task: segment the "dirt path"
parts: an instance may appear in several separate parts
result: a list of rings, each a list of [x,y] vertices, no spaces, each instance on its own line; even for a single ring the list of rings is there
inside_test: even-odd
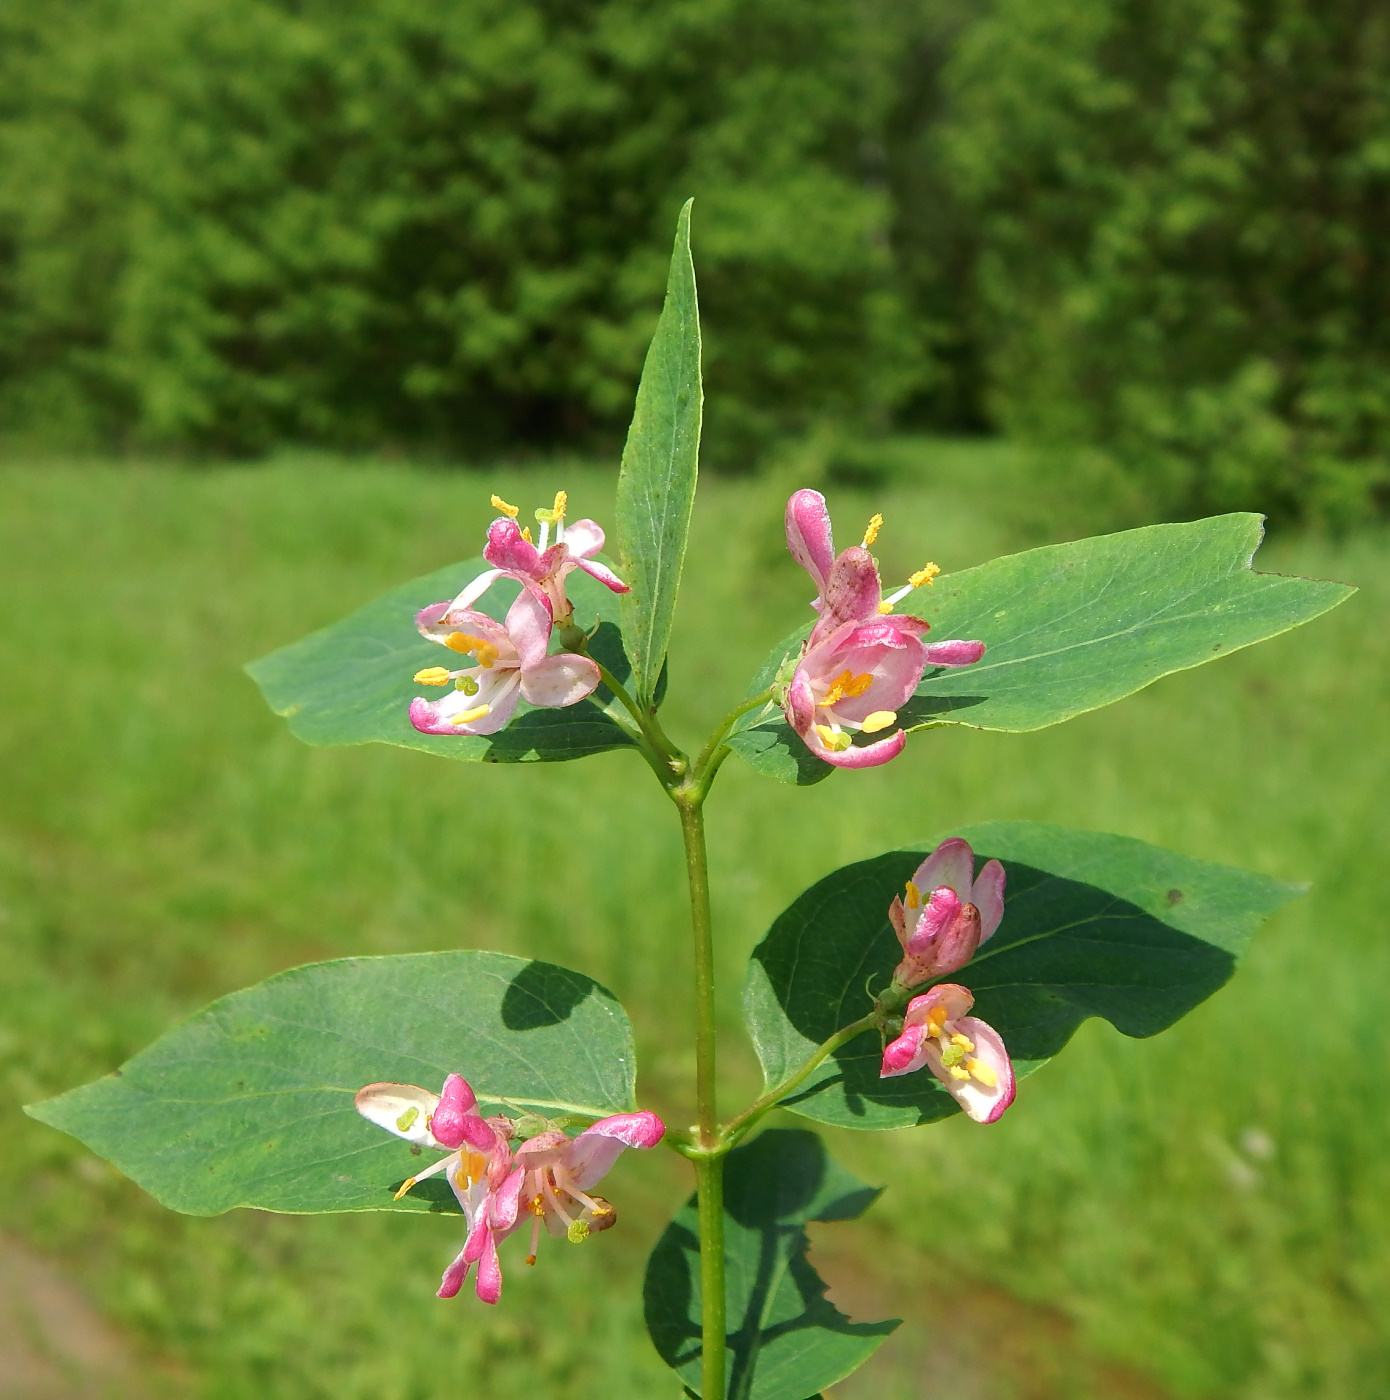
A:
[[[148,1392],[138,1385],[136,1368],[120,1337],[78,1290],[65,1280],[57,1267],[12,1237],[0,1235],[0,1400],[145,1400]]]

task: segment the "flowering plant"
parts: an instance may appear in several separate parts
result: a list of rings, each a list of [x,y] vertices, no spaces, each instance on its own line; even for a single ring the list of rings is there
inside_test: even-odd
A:
[[[701,404],[700,343],[687,207],[680,219],[664,307],[646,363],[617,487],[614,560],[594,520],[569,523],[563,493],[522,527],[519,508],[499,499],[480,556],[414,581],[249,668],[272,706],[310,744],[385,742],[464,762],[568,761],[608,751],[636,755],[657,780],[679,821],[688,872],[696,1033],[692,1105],[679,1114],[638,1107],[631,1027],[614,995],[576,970],[477,949],[341,960],[295,968],[213,1004],[104,1079],[29,1108],[33,1116],[76,1135],[172,1208],[205,1215],[241,1206],[291,1212],[382,1210],[462,1215],[462,1228],[441,1256],[440,1298],[503,1299],[504,1260],[536,1261],[542,1233],[581,1246],[619,1222],[618,1206],[595,1190],[623,1152],[665,1145],[690,1162],[696,1191],[653,1247],[644,1286],[649,1333],[688,1394],[803,1400],[851,1372],[898,1324],[848,1322],[811,1286],[804,1225],[856,1216],[874,1195],[833,1162],[815,1132],[764,1123],[779,1108],[809,1121],[871,1131],[924,1126],[961,1112],[983,1128],[1014,1109],[1017,1083],[1061,1050],[1083,1019],[1099,1015],[1134,1037],[1161,1032],[1226,981],[1258,923],[1299,889],[1126,838],[1025,822],[985,823],[834,870],[791,903],[753,951],[746,974],[744,1012],[766,1078],[763,1093],[727,1117],[718,1106],[714,939],[703,815],[712,784],[730,756],[793,788],[896,761],[911,735],[958,723],[1004,734],[1042,728],[1126,696],[1157,678],[1290,629],[1344,600],[1344,585],[1253,572],[1260,518],[1239,514],[1049,546],[948,575],[930,562],[885,596],[873,548],[884,522],[875,515],[859,542],[836,553],[827,501],[809,486],[791,495],[782,523],[788,548],[817,589],[801,628],[779,645],[701,747],[681,748],[662,724],[665,666],[696,484]]]

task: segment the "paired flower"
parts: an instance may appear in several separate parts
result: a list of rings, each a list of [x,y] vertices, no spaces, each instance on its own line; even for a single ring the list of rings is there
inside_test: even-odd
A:
[[[666,1126],[656,1114],[647,1111],[605,1117],[573,1139],[552,1127],[513,1148],[517,1124],[506,1116],[482,1117],[472,1087],[458,1074],[449,1074],[439,1096],[411,1084],[373,1083],[358,1091],[354,1102],[361,1116],[414,1145],[449,1153],[405,1182],[396,1193],[397,1200],[420,1181],[443,1172],[465,1216],[467,1232],[463,1248],[445,1271],[437,1295],[448,1299],[458,1293],[477,1262],[476,1295],[485,1302],[496,1303],[501,1295],[502,1275],[497,1246],[520,1225],[523,1209],[533,1217],[531,1247],[527,1262],[534,1265],[540,1224],[576,1243],[616,1223],[616,1214],[607,1200],[589,1193],[625,1148],[650,1148],[661,1142]]]
[[[793,494],[785,510],[788,549],[815,581],[820,593],[812,605],[820,614],[796,665],[782,702],[788,721],[815,755],[836,766],[854,768],[876,766],[898,756],[907,739],[901,728],[873,743],[854,745],[854,733],[876,734],[896,726],[899,710],[913,694],[927,665],[959,667],[977,662],[986,650],[982,642],[953,640],[927,645],[920,640],[930,627],[922,618],[892,613],[892,608],[915,588],[930,583],[940,569],[930,563],[912,577],[906,586],[884,599],[877,565],[869,550],[883,521],[875,515],[861,543],[835,555],[830,518],[822,494],[805,488]]]
[[[427,668],[414,675],[416,683],[455,687],[443,700],[432,702],[418,696],[412,701],[408,717],[420,733],[482,735],[495,733],[510,720],[520,699],[541,707],[571,706],[591,694],[600,682],[600,669],[590,658],[573,653],[547,655],[553,626],[550,603],[546,598],[523,587],[501,624],[483,613],[460,608],[447,601],[431,605],[416,614],[416,626],[422,635],[474,661],[472,665],[456,670],[440,667]]]
[[[888,912],[904,953],[892,979],[897,987],[909,988],[956,971],[970,961],[979,945],[994,933],[1002,919],[1006,874],[999,860],[989,860],[975,877],[973,850],[962,837],[944,841],[923,861],[906,885],[905,896],[895,897]]]
[[[926,1066],[975,1122],[992,1123],[998,1119],[1014,1100],[1015,1082],[1011,1061],[999,1035],[985,1022],[968,1014],[975,1000],[967,988],[943,982],[908,1003],[901,1034],[884,1049],[880,1077],[898,1077]]]

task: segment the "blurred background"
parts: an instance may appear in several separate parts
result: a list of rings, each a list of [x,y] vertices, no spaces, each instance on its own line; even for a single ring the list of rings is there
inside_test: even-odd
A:
[[[101,1074],[210,998],[311,958],[468,945],[553,958],[604,980],[634,1016],[647,1104],[681,1121],[690,1104],[684,890],[674,822],[631,754],[499,772],[382,748],[308,750],[266,710],[239,666],[414,576],[475,553],[494,490],[528,509],[567,488],[575,512],[611,522],[617,457],[663,285],[676,210],[691,193],[707,356],[707,451],[673,659],[669,729],[696,742],[805,608],[806,583],[781,544],[781,503],[795,485],[822,486],[846,532],[877,509],[889,576],[1160,519],[1256,508],[1273,521],[1261,567],[1356,581],[1363,594],[1308,628],[1035,736],[934,732],[891,767],[792,793],[729,763],[710,809],[730,1104],[756,1086],[737,1006],[743,959],[780,908],[831,867],[990,817],[1046,820],[1123,833],[1314,886],[1268,926],[1234,984],[1166,1037],[1144,1044],[1091,1022],[999,1125],[829,1137],[836,1155],[887,1192],[862,1224],[816,1227],[813,1255],[845,1311],[909,1321],[835,1400],[1381,1400],[1390,1381],[1390,1242],[1385,817],[1390,778],[1390,537],[1390,11],[1361,0],[207,0],[0,0],[0,997],[0,1398],[429,1400],[472,1384],[563,1398],[673,1395],[640,1325],[640,1265],[690,1183],[672,1154],[629,1154],[610,1177],[623,1228],[509,1271],[501,1308],[432,1298],[457,1228],[437,1219],[174,1216],[17,1106]]]

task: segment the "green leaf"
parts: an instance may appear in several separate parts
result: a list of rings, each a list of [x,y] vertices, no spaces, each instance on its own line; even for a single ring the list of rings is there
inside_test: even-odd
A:
[[[339,960],[296,968],[215,1002],[104,1078],[26,1109],[29,1115],[75,1136],[171,1209],[208,1216],[242,1206],[292,1213],[376,1210],[457,1210],[449,1189],[436,1177],[393,1205],[394,1188],[434,1160],[362,1119],[353,1108],[356,1089],[375,1081],[414,1083],[437,1093],[449,1071],[463,1073],[483,1101],[519,1103],[551,1116],[575,1113],[596,1118],[633,1108],[634,1055],[628,1018],[609,992],[585,976],[553,965],[490,952],[455,951]]]
[[[632,664],[636,696],[642,704],[652,705],[670,636],[696,486],[702,405],[700,332],[694,272],[689,243],[691,202],[687,201],[679,217],[663,310],[643,368],[634,414],[623,453],[616,508],[621,576],[632,590],[621,598],[622,637]]]
[[[857,1219],[879,1194],[831,1160],[818,1136],[808,1130],[771,1130],[733,1151],[726,1160],[724,1191],[726,1285],[728,1325],[726,1359],[729,1400],[803,1400],[851,1373],[871,1355],[899,1322],[853,1323],[824,1298],[825,1286],[807,1259],[806,1222]],[[700,1394],[701,1356],[699,1222],[694,1196],[670,1223],[650,1256],[644,1288],[646,1326],[660,1355],[694,1394]]]
[[[1127,696],[1170,673],[1201,664],[1289,630],[1343,602],[1356,590],[1342,583],[1254,572],[1250,562],[1262,539],[1261,516],[1232,514],[1189,523],[1159,525],[1031,550],[940,578],[910,595],[899,608],[929,620],[932,640],[977,639],[987,642],[985,658],[969,668],[929,670],[900,718],[906,728],[953,724],[1009,732],[1025,732],[1056,724]],[[730,747],[757,770],[784,782],[804,783],[801,742],[779,716],[751,716]],[[809,625],[776,647],[748,691],[753,694],[769,685],[785,658],[797,654]]]
[[[450,654],[418,634],[413,619],[419,609],[457,594],[469,581],[491,566],[479,558],[458,563],[401,585],[333,624],[246,666],[273,711],[287,718],[294,735],[311,745],[342,745],[381,742],[472,762],[562,761],[632,745],[630,736],[603,708],[613,700],[603,686],[590,698],[564,709],[538,709],[520,702],[515,719],[492,736],[437,736],[418,733],[408,721],[409,701],[423,690],[411,679],[422,668],[439,665]],[[565,580],[578,627],[595,631],[588,648],[622,682],[631,671],[620,645],[616,596],[580,570]],[[520,588],[514,581],[500,578],[474,607],[501,621]]]
[[[1006,910],[1000,927],[965,968],[942,979],[966,985],[977,997],[974,1012],[1001,1033],[1019,1074],[1031,1072],[1061,1049],[1084,1019],[1101,1015],[1128,1036],[1148,1037],[1170,1026],[1227,981],[1257,926],[1305,888],[1196,859],[1131,839],[1029,822],[1000,822],[961,829],[981,864],[991,856],[1002,860],[1007,872]],[[843,867],[807,890],[777,920],[753,954],[745,987],[745,1014],[769,1088],[788,1078],[818,1045],[873,1007],[865,982],[885,989],[902,954],[886,912],[926,852],[900,851]],[[928,1071],[880,1080],[880,1036],[868,1031],[839,1049],[784,1105],[817,1121],[870,1130],[928,1123],[959,1110]]]

